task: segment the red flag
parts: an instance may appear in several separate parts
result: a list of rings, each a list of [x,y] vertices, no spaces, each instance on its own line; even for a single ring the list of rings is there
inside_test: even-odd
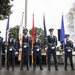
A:
[[[32,23],[33,21],[32,26],[32,41],[34,41],[34,12],[33,14],[33,19]]]

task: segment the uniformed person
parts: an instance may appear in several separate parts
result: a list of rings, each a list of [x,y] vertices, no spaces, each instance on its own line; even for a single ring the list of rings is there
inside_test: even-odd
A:
[[[66,35],[65,49],[65,70],[67,70],[67,59],[69,58],[70,59],[71,69],[74,70],[73,62],[72,57],[73,44],[73,43],[70,39],[69,41],[69,36],[71,35],[67,34]]]
[[[54,62],[55,66],[55,70],[58,70],[57,64],[56,53],[57,40],[56,36],[53,35],[53,30],[55,29],[52,28],[50,29],[49,30],[50,34],[47,38],[48,42],[48,49],[47,53],[48,57],[48,70],[52,70],[50,69],[51,65],[51,54],[53,54]]]
[[[35,59],[37,59],[37,55],[38,55],[39,61],[40,70],[43,70],[42,65],[42,61],[41,48],[41,40],[39,38],[39,33],[35,33],[35,38],[34,43],[33,52],[34,64],[34,71],[36,68],[36,64],[37,60]]]
[[[6,67],[6,60],[5,62],[6,57],[5,59],[6,54],[5,50],[6,52],[6,46],[7,48],[6,43],[6,41],[4,41],[2,45],[2,57],[3,61],[2,59],[3,65],[4,63]]]
[[[2,53],[2,49],[3,39],[1,36],[1,30],[0,32],[0,70],[1,68],[2,58],[1,51]]]
[[[14,70],[15,60],[15,49],[16,45],[15,47],[16,43],[15,45],[15,39],[14,38],[15,34],[13,33],[9,33],[9,36],[7,46],[7,70],[9,70],[10,64],[12,66],[12,70]]]
[[[27,70],[29,70],[29,37],[27,33],[28,31],[28,29],[24,29],[23,32],[24,36],[23,34],[22,43],[22,55],[21,66],[20,70],[23,70],[24,62],[26,61]]]
[[[32,64],[32,51],[33,53],[32,46],[32,37],[30,35],[29,44],[29,48],[30,60],[30,67]]]
[[[6,48],[6,41],[4,41],[2,45],[2,52],[4,55]]]

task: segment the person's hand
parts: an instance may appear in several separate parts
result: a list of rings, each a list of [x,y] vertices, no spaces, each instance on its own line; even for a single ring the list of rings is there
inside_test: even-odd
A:
[[[16,56],[18,53],[19,52],[15,52]]]
[[[7,50],[5,50],[5,53],[7,53]]]
[[[33,51],[31,51],[31,54],[33,54]]]
[[[45,47],[45,50],[49,49],[48,48],[47,44]]]
[[[22,48],[19,48],[19,51],[22,51]]]

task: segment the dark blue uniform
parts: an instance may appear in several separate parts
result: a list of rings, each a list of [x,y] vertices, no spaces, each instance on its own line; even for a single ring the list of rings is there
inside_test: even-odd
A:
[[[0,70],[1,68],[2,59],[1,56],[2,58],[1,54],[2,50],[3,39],[4,38],[0,37]]]
[[[36,40],[36,38],[34,44],[33,52],[34,64],[34,71],[36,67],[36,64],[37,54],[39,59],[40,70],[43,70],[42,65],[42,61],[41,48],[41,40],[40,39]]]
[[[8,71],[11,63],[12,69],[13,70],[14,70],[15,60],[15,49],[16,45],[15,47],[16,43],[15,45],[15,39],[13,37],[9,37],[8,41],[7,50],[7,69]]]
[[[28,66],[29,62],[29,39],[28,35],[24,35],[22,41],[22,59],[21,66],[21,70],[23,70],[24,62],[25,59],[26,61],[27,70],[29,70],[29,64]]]
[[[51,37],[50,35],[47,37],[48,41],[48,49],[47,53],[48,57],[48,70],[50,70],[51,62],[51,54],[53,54],[54,62],[56,71],[57,69],[58,71],[57,65],[56,52],[57,39],[56,36],[52,35]]]
[[[72,59],[72,55],[73,43],[71,40],[66,40],[65,49],[65,70],[67,70],[67,59],[69,58],[70,59],[71,69],[74,70],[73,61]]]

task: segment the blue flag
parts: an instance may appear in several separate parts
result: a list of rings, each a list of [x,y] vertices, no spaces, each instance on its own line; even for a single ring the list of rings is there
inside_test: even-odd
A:
[[[43,15],[43,19],[44,31],[44,38],[47,38],[47,33],[45,23],[45,15]]]
[[[60,37],[60,41],[63,41],[65,38],[65,32],[64,25],[63,14],[62,17],[61,26]]]
[[[7,42],[8,37],[7,39],[8,35],[9,25],[9,18],[11,17],[8,16],[7,24],[6,29],[6,34],[5,39]]]
[[[44,31],[44,35],[45,41],[45,45],[47,45],[47,32],[45,22],[45,15],[43,15],[43,19]]]

